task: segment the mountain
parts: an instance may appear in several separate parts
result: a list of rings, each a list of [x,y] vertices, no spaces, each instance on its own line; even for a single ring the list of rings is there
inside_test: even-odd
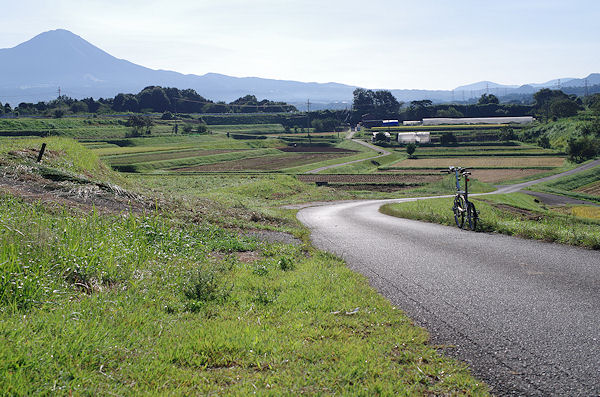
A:
[[[55,98],[58,87],[67,95],[78,98],[92,96],[96,98],[113,96],[120,92],[137,92],[149,85],[156,85],[176,87],[183,89],[192,88],[205,97],[214,100],[232,101],[247,94],[253,94],[260,98],[293,102],[305,102],[309,98],[313,101],[328,102],[352,100],[352,92],[356,87],[334,83],[308,83],[250,77],[240,78],[214,73],[209,73],[201,76],[180,74],[176,72],[150,69],[115,57],[89,43],[80,37],[66,30],[59,29],[43,33],[20,45],[7,49],[0,49],[0,100],[5,96],[11,98],[11,102],[46,100]]]
[[[251,77],[238,78],[216,73],[210,73],[203,75],[183,74],[171,71],[150,69],[113,56],[67,30],[59,29],[39,34],[30,40],[11,48],[0,49],[0,101],[15,105],[21,102],[37,102],[56,98],[58,86],[64,94],[75,98],[92,97],[112,97],[119,93],[137,93],[146,86],[153,85],[176,87],[181,89],[192,88],[208,99],[230,102],[249,93],[259,98],[292,103],[300,109],[305,108],[307,99],[311,100],[311,110],[329,107],[344,108],[351,104],[355,86],[333,83],[302,82]],[[435,90],[391,89],[398,100],[406,102],[414,100],[429,99],[436,102],[465,101],[487,92],[500,96],[530,94],[543,87],[557,88],[559,79],[544,83],[513,86],[484,81],[458,87],[454,90]],[[560,86],[583,87],[586,83],[591,86],[600,84],[600,74],[590,74],[586,79],[560,78]]]
[[[453,90],[458,91],[462,91],[481,90],[490,89],[490,88],[494,89],[503,88],[501,89],[508,88],[516,88],[520,86],[516,85],[504,85],[496,83],[489,81],[482,81],[480,82],[474,83],[458,87]]]

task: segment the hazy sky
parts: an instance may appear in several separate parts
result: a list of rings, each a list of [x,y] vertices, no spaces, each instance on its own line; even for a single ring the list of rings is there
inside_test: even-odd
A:
[[[42,32],[59,28],[67,29],[113,55],[151,68],[198,74],[213,72],[231,75],[322,82],[336,82],[372,88],[389,88],[452,89],[459,85],[485,80],[506,84],[521,84],[565,77],[584,77],[593,72],[600,72],[600,0],[457,0],[365,1],[343,0],[297,1],[275,0],[142,0],[0,0],[0,48],[12,47]]]

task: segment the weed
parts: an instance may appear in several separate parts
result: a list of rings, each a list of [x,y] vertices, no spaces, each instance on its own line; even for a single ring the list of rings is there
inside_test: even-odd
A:
[[[280,293],[280,289],[270,289],[266,287],[258,287],[254,289],[254,297],[253,301],[258,304],[267,305],[272,303],[276,300]]]
[[[295,269],[295,267],[293,259],[288,257],[282,256],[278,261],[278,266],[281,270],[286,271]]]

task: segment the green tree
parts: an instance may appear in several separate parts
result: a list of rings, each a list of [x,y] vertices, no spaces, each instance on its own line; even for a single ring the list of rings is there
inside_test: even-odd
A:
[[[132,136],[139,136],[143,133],[147,134],[147,135],[151,134],[151,129],[153,125],[153,121],[149,116],[135,115],[130,115],[127,121],[127,126],[132,127]]]
[[[415,120],[422,120],[423,118],[427,118],[432,117],[435,113],[435,109],[431,100],[421,100],[417,101],[411,101],[407,111],[408,118]]]
[[[506,142],[516,139],[517,137],[512,127],[504,126],[500,129],[499,135],[499,139]]]
[[[358,88],[353,91],[353,105],[352,109],[351,122],[355,123],[366,117],[372,119],[384,119],[397,118],[402,103],[397,100],[389,90],[379,90],[375,91]]]
[[[484,94],[479,98],[478,103],[478,105],[493,104],[499,104],[499,100],[495,95],[491,94]]]
[[[454,107],[451,106],[446,109],[440,109],[436,112],[435,116],[437,117],[450,118],[459,118],[464,117],[464,115]]]
[[[581,108],[579,104],[573,100],[566,98],[561,99],[557,99],[553,100],[550,104],[550,113],[552,117],[561,118],[575,116]]]
[[[547,149],[551,148],[550,140],[549,139],[547,135],[543,135],[539,137],[537,141],[537,145],[543,148]]]
[[[595,157],[600,153],[600,141],[597,139],[593,139],[586,136],[585,137],[573,138],[569,139],[567,143],[567,149],[566,151],[570,160],[578,163]]]
[[[413,155],[416,150],[416,146],[417,147],[415,143],[408,143],[406,147],[406,151],[409,157],[409,158],[413,158]]]

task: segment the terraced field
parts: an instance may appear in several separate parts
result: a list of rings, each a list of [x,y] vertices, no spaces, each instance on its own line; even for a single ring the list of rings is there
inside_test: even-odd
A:
[[[458,165],[469,168],[505,168],[509,167],[514,168],[547,167],[552,168],[562,166],[565,160],[561,157],[524,156],[520,157],[516,156],[505,157],[497,156],[492,157],[451,157],[407,159],[393,164],[391,167],[404,168],[443,168]]]
[[[575,190],[577,192],[584,193],[589,195],[596,196],[600,197],[600,181],[597,181],[590,184],[581,187]]]
[[[328,160],[338,158],[345,157],[346,153],[294,153],[290,154],[262,156],[231,161],[216,162],[212,164],[208,164],[189,167],[175,168],[170,170],[180,172],[199,171],[242,171],[246,170],[251,171],[274,171]]]

